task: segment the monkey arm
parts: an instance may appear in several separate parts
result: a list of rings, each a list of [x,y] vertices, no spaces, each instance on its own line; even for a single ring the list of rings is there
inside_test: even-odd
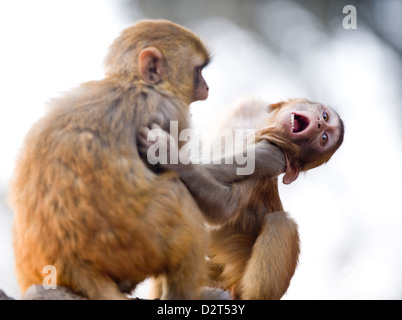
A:
[[[266,140],[262,140],[254,144],[250,145],[246,148],[245,152],[247,156],[247,161],[252,164],[250,165],[252,170],[248,174],[258,175],[268,179],[278,176],[280,174],[285,172],[286,166],[286,160],[283,151],[278,147]],[[232,183],[243,179],[248,176],[239,174],[239,169],[246,166],[237,163],[236,159],[240,158],[237,153],[230,156],[222,157],[219,164],[199,164],[210,172],[215,178],[217,180],[222,183]]]
[[[146,127],[139,130],[138,141],[138,149],[142,154],[147,156],[147,160],[152,164],[159,163],[163,168],[175,171],[191,193],[206,217],[208,222],[215,224],[220,224],[227,221],[235,216],[249,200],[251,193],[251,188],[246,188],[246,191],[242,190],[239,184],[225,185],[218,181],[207,169],[200,165],[194,164],[189,161],[184,164],[181,160],[176,163],[171,163],[168,159],[174,159],[178,157],[178,148],[177,143],[167,132],[163,130],[157,125],[153,123],[152,130]],[[165,152],[170,157],[158,157]],[[158,153],[151,148],[157,147]]]
[[[252,192],[252,188],[244,188],[243,183],[237,183],[225,185],[215,179],[215,178],[205,167],[190,163],[185,165],[181,164],[172,165],[168,165],[169,169],[173,170],[177,173],[181,180],[187,187],[206,217],[209,223],[216,224],[221,224],[237,216],[237,215],[249,201]]]
[[[287,163],[285,155],[282,149],[267,140],[263,139],[254,144],[248,145],[245,149],[233,154],[227,154],[219,159],[214,159],[213,164],[197,164],[210,172],[215,179],[220,182],[226,184],[242,180],[251,174],[261,176],[266,179],[273,178],[286,171]],[[164,168],[176,171],[178,165],[187,164],[191,162],[185,153],[180,154],[177,141],[159,126],[155,123],[151,125],[152,130],[146,127],[140,128],[138,136],[138,150],[145,157],[146,156],[150,164],[156,164],[159,162]],[[176,164],[170,162],[171,159],[177,159]],[[158,149],[159,156],[156,155]]]
[[[210,223],[220,224],[236,216],[248,202],[253,190],[252,186],[247,186],[248,180],[254,181],[251,179],[244,179],[247,181],[227,184],[241,179],[245,177],[244,175],[239,175],[238,171],[243,165],[236,164],[239,157],[235,154],[232,159],[233,164],[224,164],[229,158],[226,156],[219,165],[200,165],[194,164],[187,160],[185,165],[181,160],[177,163],[163,162],[153,156],[150,148],[154,145],[155,138],[158,137],[158,144],[159,152],[165,151],[170,156],[165,159],[178,159],[178,151],[177,142],[166,132],[156,125],[153,125],[152,131],[148,128],[141,129],[138,137],[139,149],[143,154],[147,154],[148,160],[154,164],[159,161],[161,166],[167,169],[175,171],[191,193]],[[280,149],[265,140],[263,140],[255,144],[248,146],[246,150],[247,157],[247,161],[253,164],[248,169],[248,174],[255,174],[262,175],[268,179],[276,176],[285,171],[286,164],[285,157]]]
[[[240,212],[249,201],[253,191],[251,183],[254,179],[244,182],[238,181],[248,177],[244,175],[238,175],[237,171],[241,166],[236,163],[236,156],[234,155],[232,164],[226,164],[222,161],[221,164],[199,165],[190,163],[186,165],[180,164],[166,166],[175,171],[190,191],[201,209],[208,218],[210,222],[220,223],[225,222],[234,217]],[[247,147],[247,155],[251,157],[248,161],[254,161],[254,170],[253,175],[260,175],[267,179],[275,177],[284,172],[286,167],[286,160],[282,150],[266,140],[263,140],[255,144]],[[221,160],[227,160],[227,157]]]

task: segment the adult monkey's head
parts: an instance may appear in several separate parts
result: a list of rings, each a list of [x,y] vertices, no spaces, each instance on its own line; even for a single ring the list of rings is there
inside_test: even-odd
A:
[[[142,20],[124,30],[111,46],[105,61],[108,77],[117,78],[121,81],[140,82],[153,86],[157,89],[173,94],[187,104],[199,100],[207,100],[209,88],[202,75],[202,70],[210,62],[210,54],[198,36],[188,29],[172,22],[167,20]]]

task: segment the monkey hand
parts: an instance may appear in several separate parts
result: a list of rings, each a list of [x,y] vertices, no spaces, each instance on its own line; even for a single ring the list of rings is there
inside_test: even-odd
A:
[[[148,162],[153,165],[159,163],[163,167],[167,169],[173,170],[177,170],[178,165],[180,165],[178,145],[175,139],[167,132],[162,129],[159,125],[154,123],[150,128],[146,127],[140,128],[138,138],[138,149],[140,153],[147,158]]]

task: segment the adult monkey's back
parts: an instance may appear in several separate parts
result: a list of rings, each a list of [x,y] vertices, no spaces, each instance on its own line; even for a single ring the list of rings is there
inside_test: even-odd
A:
[[[178,120],[179,130],[189,127],[188,105],[193,101],[207,99],[208,87],[200,72],[209,60],[209,54],[197,36],[190,31],[169,21],[159,20],[140,22],[122,32],[112,45],[106,60],[106,77],[102,80],[85,83],[53,102],[51,111],[33,127],[27,136],[11,182],[10,201],[15,210],[14,242],[17,277],[23,292],[31,285],[43,283],[43,266],[54,265],[57,271],[57,285],[64,286],[91,299],[121,299],[127,297],[120,291],[134,289],[135,285],[149,276],[166,275],[166,289],[162,298],[173,299],[196,298],[203,283],[204,267],[203,258],[206,252],[204,220],[195,203],[184,185],[171,173],[156,175],[145,166],[138,153],[136,140],[138,128],[153,121],[156,114],[165,130],[171,120]]]

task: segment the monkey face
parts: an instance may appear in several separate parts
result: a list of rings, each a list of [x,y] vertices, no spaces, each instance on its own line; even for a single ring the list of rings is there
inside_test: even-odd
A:
[[[283,137],[301,147],[304,153],[313,153],[323,155],[337,148],[343,135],[341,120],[337,113],[331,108],[318,103],[297,100],[284,105],[278,113],[277,126]]]
[[[123,31],[119,37],[113,42],[105,61],[105,65],[107,69],[106,75],[123,80],[149,85],[160,91],[171,93],[178,99],[187,104],[199,100],[207,100],[209,88],[202,75],[202,70],[210,62],[210,55],[207,49],[197,35],[183,27],[166,20],[145,20],[139,22]]]
[[[209,92],[209,87],[202,74],[203,69],[208,65],[210,61],[210,57],[206,53],[198,52],[193,48],[191,47],[182,49],[181,55],[188,58],[182,60],[176,63],[177,67],[180,72],[177,72],[174,77],[170,79],[175,87],[185,90],[183,86],[183,82],[187,82],[189,85],[185,94],[186,96],[190,97],[190,103],[201,100],[207,100]]]
[[[273,104],[269,106],[269,111],[274,113],[272,120],[270,120],[269,126],[263,129],[260,136],[272,142],[281,147],[286,155],[287,163],[287,178],[285,183],[290,183],[296,179],[299,171],[305,171],[321,165],[328,161],[343,142],[344,130],[343,122],[337,113],[332,109],[319,103],[312,102],[307,100],[290,100],[292,101]]]
[[[205,65],[197,67],[196,66],[194,73],[194,84],[193,97],[192,101],[205,100],[208,98],[209,91],[209,87],[202,74],[202,71],[205,66]]]

